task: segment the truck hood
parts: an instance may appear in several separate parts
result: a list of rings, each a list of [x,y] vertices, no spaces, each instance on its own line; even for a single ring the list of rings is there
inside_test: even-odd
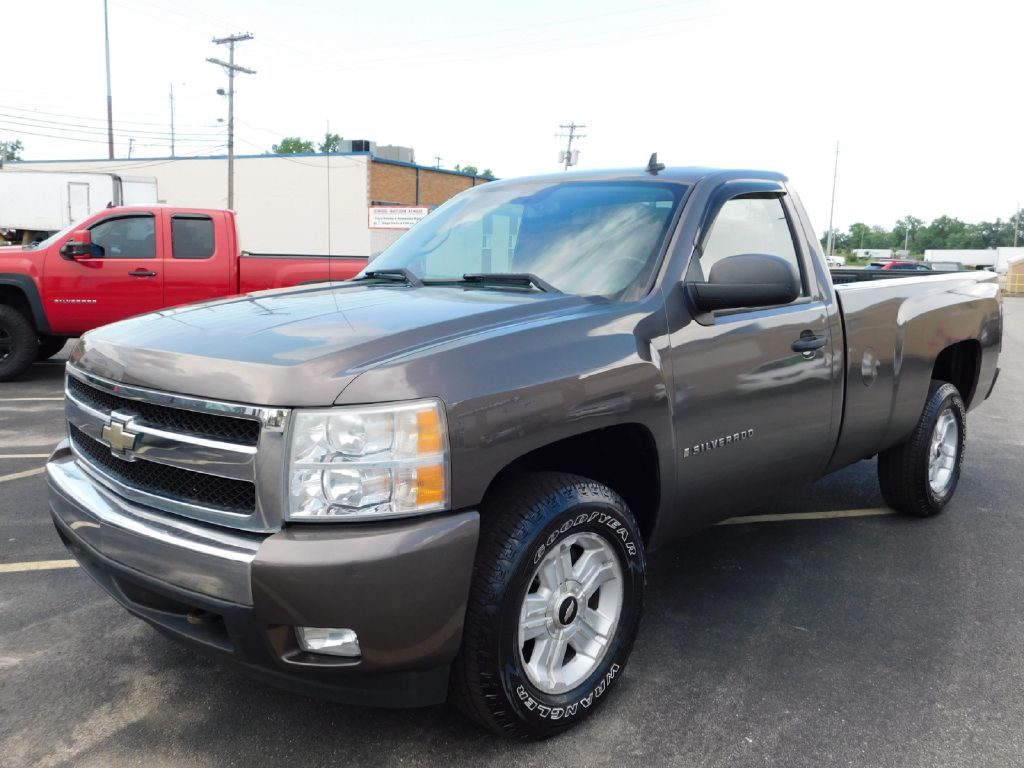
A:
[[[417,288],[383,285],[339,284],[268,291],[155,312],[99,328],[86,334],[72,353],[71,362],[86,370],[122,383],[206,398],[273,406],[332,405],[347,385],[362,372],[392,360],[472,336],[493,333],[513,325],[536,322],[606,306],[606,301],[565,295],[428,286]]]

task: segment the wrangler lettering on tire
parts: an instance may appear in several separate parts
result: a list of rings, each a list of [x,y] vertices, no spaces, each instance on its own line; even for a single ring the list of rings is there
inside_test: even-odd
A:
[[[607,486],[578,476],[556,473],[535,473],[501,485],[481,512],[481,538],[468,607],[462,649],[453,669],[452,698],[467,715],[493,731],[528,739],[546,738],[572,726],[595,710],[621,675],[637,632],[645,583],[644,544],[626,503]]]

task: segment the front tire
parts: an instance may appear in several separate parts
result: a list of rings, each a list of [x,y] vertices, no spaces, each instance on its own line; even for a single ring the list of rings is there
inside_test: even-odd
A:
[[[966,437],[966,407],[958,390],[953,384],[932,380],[924,409],[917,425],[907,440],[880,453],[878,459],[878,476],[883,496],[890,507],[906,514],[921,517],[931,517],[940,513],[953,497],[960,477]]]
[[[558,473],[533,473],[499,487],[481,513],[481,536],[467,611],[462,649],[453,667],[451,698],[464,713],[493,732],[525,739],[543,739],[575,726],[606,700],[608,689],[621,675],[636,636],[645,588],[645,556],[640,532],[624,500],[607,486],[578,476]]]
[[[32,324],[22,313],[10,306],[0,304],[0,382],[12,380],[29,368],[36,359],[38,348],[38,337]]]

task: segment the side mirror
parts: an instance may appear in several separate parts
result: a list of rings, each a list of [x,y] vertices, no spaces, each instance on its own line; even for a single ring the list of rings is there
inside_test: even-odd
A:
[[[705,283],[693,282],[687,284],[687,291],[694,304],[705,312],[726,309],[763,307],[790,303],[800,295],[801,288],[800,279],[792,265],[781,257],[765,254],[742,254],[721,259],[712,266]]]
[[[93,255],[93,249],[90,230],[86,229],[81,229],[73,232],[71,239],[67,241],[61,250],[61,254],[65,259],[74,260],[89,258]]]

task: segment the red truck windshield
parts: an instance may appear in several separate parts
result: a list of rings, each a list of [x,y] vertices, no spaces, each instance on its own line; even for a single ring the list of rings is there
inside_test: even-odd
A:
[[[633,299],[644,294],[658,265],[668,230],[687,187],[678,184],[651,182],[545,182],[516,184],[489,184],[458,196],[436,210],[370,264],[369,271],[406,269],[425,281],[457,281],[467,274],[533,274],[565,293],[603,296],[615,299]]]

